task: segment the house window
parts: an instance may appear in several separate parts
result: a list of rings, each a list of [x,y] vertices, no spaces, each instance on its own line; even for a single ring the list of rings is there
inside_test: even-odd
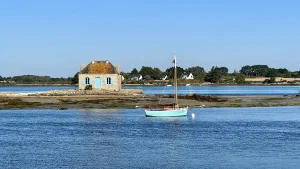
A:
[[[111,79],[112,78],[108,77],[106,82],[108,83],[106,84],[113,84],[111,83]]]
[[[88,76],[85,80],[85,84],[88,85],[90,84],[90,78]]]

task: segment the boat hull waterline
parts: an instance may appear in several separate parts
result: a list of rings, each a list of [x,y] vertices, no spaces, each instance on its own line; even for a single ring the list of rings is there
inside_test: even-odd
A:
[[[145,110],[145,112],[147,117],[173,117],[186,116],[188,111],[188,109],[186,108],[179,108],[181,109],[165,110]]]

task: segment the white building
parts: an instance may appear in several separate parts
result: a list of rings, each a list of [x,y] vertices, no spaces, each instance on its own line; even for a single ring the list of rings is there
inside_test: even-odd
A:
[[[184,74],[182,77],[182,79],[191,80],[189,79],[194,79],[194,77],[192,73],[188,73],[190,74]]]
[[[167,80],[168,76],[166,74],[164,77],[163,76],[161,80]]]
[[[144,79],[143,78],[143,76],[138,74],[134,75],[130,75],[129,77],[129,80],[135,80],[136,81]]]

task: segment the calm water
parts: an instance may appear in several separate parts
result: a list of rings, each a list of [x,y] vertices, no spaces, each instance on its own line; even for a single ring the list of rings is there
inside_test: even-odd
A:
[[[193,109],[187,117],[175,118],[146,118],[142,109],[122,110],[68,110],[64,111],[54,110],[0,110],[0,143],[1,147],[0,156],[0,168],[273,168],[299,168],[300,164],[300,107],[274,107],[272,108],[217,108]],[[192,118],[192,113],[196,115]]]
[[[179,94],[184,95],[191,93],[194,93],[204,95],[227,96],[255,96],[278,95],[293,95],[298,94],[300,90],[300,86],[179,86],[178,90]],[[8,87],[0,87],[0,92],[6,92],[29,93],[34,93],[47,91],[52,90],[59,90],[74,89],[79,88],[76,86],[12,86]],[[162,94],[174,94],[174,89],[172,85],[172,87],[162,86],[124,86],[121,88],[130,89],[141,89],[144,93],[149,95]]]
[[[277,95],[294,95],[299,93],[300,91],[300,86],[179,86],[178,89],[178,93],[182,95],[185,95],[191,93],[199,94],[204,95],[227,96],[256,96]],[[159,94],[173,94],[174,92],[174,87],[160,86],[125,86],[122,88],[135,89],[141,89],[146,94],[152,95]]]
[[[79,87],[75,86],[3,86],[1,87],[0,85],[0,92],[6,92],[23,93],[34,93],[47,91],[54,90],[62,90],[75,89]]]

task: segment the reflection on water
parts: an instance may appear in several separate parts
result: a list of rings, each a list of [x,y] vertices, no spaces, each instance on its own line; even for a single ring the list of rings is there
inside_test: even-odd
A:
[[[184,121],[188,119],[186,116],[182,116],[178,117],[147,117],[147,120],[152,121],[162,121],[171,122],[180,121]]]
[[[113,116],[120,116],[121,114],[121,110],[117,109],[79,109],[78,111],[82,116],[86,116],[88,117],[90,116],[92,118],[102,117]]]
[[[100,109],[64,110],[0,110],[0,143],[1,147],[0,156],[1,168],[297,168],[300,164],[300,150],[299,146],[300,126],[300,107],[271,107],[269,108],[216,108],[194,109],[188,113],[188,117],[145,117],[143,109],[104,110]]]

